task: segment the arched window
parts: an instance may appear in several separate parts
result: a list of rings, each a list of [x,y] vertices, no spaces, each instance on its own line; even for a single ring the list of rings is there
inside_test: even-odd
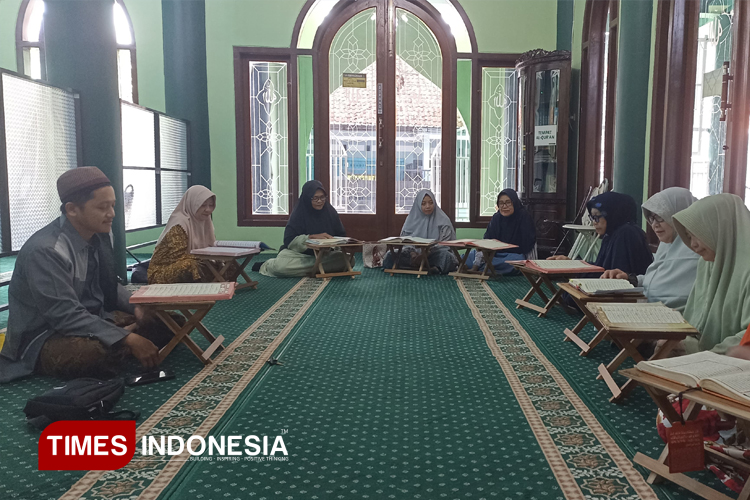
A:
[[[581,84],[578,174],[578,197],[580,203],[586,195],[589,187],[598,185],[605,179],[612,180],[613,167],[615,94],[616,84],[619,0],[587,0],[585,9],[582,41]]]
[[[289,48],[234,47],[237,144],[238,225],[283,226],[296,203],[301,184],[315,177],[324,184],[346,227],[358,231],[355,236],[365,239],[397,234],[419,188],[431,188],[445,213],[454,219],[456,227],[484,228],[493,214],[498,190],[519,185],[516,165],[518,90],[515,64],[520,54],[479,54],[471,22],[456,0],[307,0],[297,19]]]
[[[43,20],[45,7],[43,0],[24,0],[19,11],[16,31],[17,45],[17,58],[18,72],[38,80],[46,79],[46,68],[44,56],[44,43]]]
[[[46,76],[44,29],[44,19],[45,5],[43,0],[24,0],[21,5],[17,21],[16,34],[18,72],[26,75],[34,79],[45,80]],[[113,0],[113,20],[115,27],[117,47],[118,78],[120,98],[127,101],[137,103],[136,45],[132,24],[124,4],[122,0]]]

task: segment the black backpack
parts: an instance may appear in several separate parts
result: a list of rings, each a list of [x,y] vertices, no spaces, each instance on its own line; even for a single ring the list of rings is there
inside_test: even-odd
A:
[[[113,413],[111,411],[124,392],[125,382],[121,379],[113,379],[105,381],[92,378],[78,378],[67,382],[27,401],[24,411],[27,418],[27,422],[41,429],[53,422],[61,420],[94,420],[135,419],[139,416],[137,412],[127,410]]]

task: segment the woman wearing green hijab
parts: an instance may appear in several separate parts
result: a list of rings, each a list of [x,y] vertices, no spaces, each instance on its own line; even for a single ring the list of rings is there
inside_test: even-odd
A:
[[[701,199],[672,217],[681,240],[703,258],[699,261],[696,280],[687,302],[684,314],[685,319],[700,332],[699,338],[689,338],[684,341],[687,354],[707,350],[723,354],[730,348],[738,345],[750,323],[750,259],[747,254],[750,249],[750,213],[739,196],[729,194],[720,194]]]

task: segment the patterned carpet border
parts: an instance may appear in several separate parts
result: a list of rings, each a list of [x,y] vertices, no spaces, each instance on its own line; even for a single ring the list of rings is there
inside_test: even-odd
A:
[[[215,362],[207,366],[190,380],[163,405],[138,427],[136,434],[137,443],[145,435],[176,435],[186,438],[192,435],[206,436],[226,413],[324,289],[328,281],[305,278],[296,285],[215,358]],[[59,500],[85,499],[90,500],[128,499],[155,500],[175,477],[190,456],[186,451],[174,457],[153,456],[140,459],[140,447],[138,443],[135,458],[125,467],[115,471],[91,471],[78,481]]]
[[[567,500],[603,500],[615,498],[626,500],[657,500],[657,496],[640,474],[555,367],[542,353],[521,325],[485,282],[457,280],[457,284],[482,331],[490,349],[500,365]]]

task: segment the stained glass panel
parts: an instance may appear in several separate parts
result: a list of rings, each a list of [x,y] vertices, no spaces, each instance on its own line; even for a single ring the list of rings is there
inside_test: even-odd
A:
[[[479,216],[493,216],[496,210],[495,204],[499,191],[508,188],[515,188],[517,157],[517,147],[516,134],[518,110],[517,96],[518,92],[517,75],[513,68],[484,67],[482,71],[482,144],[480,190],[481,194]]]
[[[250,98],[251,142],[252,208],[254,214],[289,214],[289,204],[288,181],[289,170],[288,151],[288,131],[287,64],[280,62],[250,62]]]
[[[396,213],[403,214],[411,210],[416,193],[422,189],[432,189],[439,206],[441,198],[442,98],[442,52],[434,35],[424,22],[416,16],[402,9],[396,9],[396,138]]]
[[[330,173],[330,201],[339,213],[358,214],[376,214],[377,121],[377,109],[376,18],[375,9],[368,9],[354,16],[342,26],[332,43],[329,55],[329,81],[330,99],[329,103]],[[344,74],[364,75],[364,87],[351,86],[354,82],[349,81],[344,85]]]
[[[731,61],[732,39],[731,35],[734,10],[732,0],[708,0],[701,3],[700,24],[698,33],[697,69],[695,93],[690,188],[694,196],[700,198],[722,192],[725,155],[723,147],[726,143],[726,121],[720,121],[721,111],[720,107],[723,67],[724,61]]]

